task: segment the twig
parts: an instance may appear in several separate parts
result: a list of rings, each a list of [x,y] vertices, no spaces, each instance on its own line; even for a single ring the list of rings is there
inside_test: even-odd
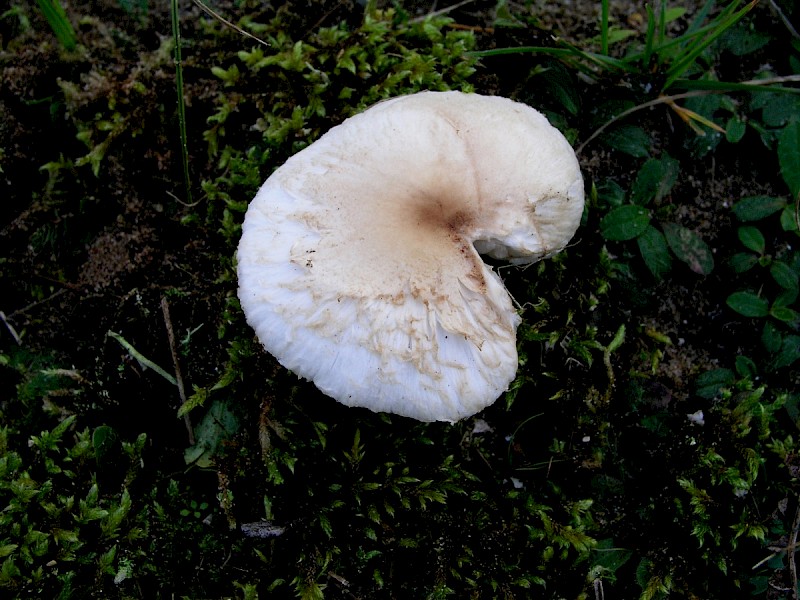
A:
[[[175,379],[182,405],[187,401],[183,380],[179,363],[174,332],[171,321],[168,302],[166,296],[162,296],[161,301],[161,306],[164,317],[167,333],[175,371]],[[195,440],[192,425],[188,414],[184,414],[184,421],[187,431],[190,445],[195,445]]]
[[[800,39],[800,35],[791,22],[785,14],[781,9],[775,0],[769,0],[772,7],[777,13],[791,34],[796,38]]]
[[[424,21],[429,18],[435,17],[449,13],[475,1],[476,0],[463,0],[460,2],[455,4],[426,14],[419,17],[414,18],[409,21],[411,23],[416,23]]]
[[[306,30],[304,34],[302,39],[306,39],[310,33],[316,31],[326,22],[328,18],[338,10],[344,6],[345,2],[344,0],[340,0],[335,4],[325,13],[310,27]]]
[[[766,548],[772,552],[772,554],[762,559],[751,568],[755,570],[775,557],[785,553],[788,554],[788,550],[790,549],[790,546],[777,546],[771,545]]]
[[[9,323],[3,311],[0,311],[0,318],[6,326],[14,339],[18,345],[22,345],[22,341],[20,337],[13,326]]]
[[[474,26],[455,23],[451,23],[446,26],[451,29],[466,31],[471,31],[477,33],[485,33],[490,35],[494,33],[494,28],[492,27]]]
[[[175,201],[183,206],[188,208],[192,208],[196,206],[202,202],[206,198],[202,198],[199,200],[195,201],[190,204],[183,201],[179,198],[173,193],[167,190],[166,193],[168,195]]]
[[[39,305],[50,301],[67,291],[68,287],[63,287],[52,294],[46,298],[33,302],[29,304],[22,308],[18,309],[14,311],[8,315],[9,318],[13,317],[18,314],[24,313],[33,308]]]
[[[269,43],[253,35],[231,22],[227,20],[210,8],[198,0],[193,0],[194,4],[196,5],[207,14],[233,30],[267,47],[271,47]]]
[[[641,110],[662,104],[667,104],[676,100],[713,94],[717,94],[729,92],[730,90],[717,89],[713,90],[703,89],[705,90],[694,90],[677,94],[665,96],[660,96],[653,100],[637,105],[618,114],[613,117],[596,130],[583,142],[576,148],[576,154],[580,154],[584,148],[610,126],[622,119],[632,114]],[[742,82],[735,85],[741,85],[764,86],[780,83],[795,82],[800,81],[800,76],[796,75],[777,77],[759,80],[751,80]]]
[[[580,154],[586,145],[587,145],[613,124],[638,111],[655,106],[677,100],[692,97],[707,95],[714,92],[707,90],[695,90],[688,92],[667,96],[660,96],[653,100],[637,105],[618,114],[613,117],[592,133],[576,150],[576,154]]]

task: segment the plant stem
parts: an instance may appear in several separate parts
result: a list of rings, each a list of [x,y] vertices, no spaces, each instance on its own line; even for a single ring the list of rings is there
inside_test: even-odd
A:
[[[174,45],[174,59],[176,72],[177,101],[182,161],[186,198],[186,202],[191,204],[191,186],[189,174],[188,152],[186,127],[185,108],[181,53],[181,43],[178,0],[171,0],[171,7],[172,30]]]
[[[197,6],[207,14],[226,26],[234,30],[240,34],[253,40],[269,48],[271,44],[253,35],[230,21],[226,19],[199,0],[193,0],[194,4]]]
[[[800,76],[791,75],[788,76],[734,83],[730,82],[707,82],[718,84],[712,87],[691,89],[686,92],[667,96],[662,95],[653,100],[634,106],[614,116],[597,129],[583,142],[576,149],[576,154],[580,154],[585,147],[611,125],[628,116],[643,109],[677,100],[699,96],[737,91],[754,91],[782,93],[795,93],[795,88],[785,88],[771,87],[775,84],[797,81]],[[691,81],[686,83],[694,84],[699,82]]]
[[[161,301],[161,306],[164,318],[168,336],[168,340],[172,356],[175,374],[175,378],[182,407],[187,401],[183,379],[178,358],[177,347],[175,339],[174,331],[171,320],[169,306],[166,296],[162,296]],[[189,414],[183,414],[184,420],[188,435],[189,446],[193,446],[196,443]]]

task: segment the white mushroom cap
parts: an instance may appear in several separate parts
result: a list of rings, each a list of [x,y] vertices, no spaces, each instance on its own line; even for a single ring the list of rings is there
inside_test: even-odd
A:
[[[516,331],[520,319],[499,276],[480,259],[479,252],[517,264],[530,263],[563,249],[577,229],[583,210],[583,182],[575,155],[565,138],[536,110],[508,99],[455,92],[425,92],[384,101],[349,119],[288,160],[264,184],[248,208],[238,251],[239,298],[247,319],[266,348],[284,367],[314,382],[321,391],[347,405],[400,414],[424,421],[454,421],[474,414],[494,402],[507,389],[517,370]]]

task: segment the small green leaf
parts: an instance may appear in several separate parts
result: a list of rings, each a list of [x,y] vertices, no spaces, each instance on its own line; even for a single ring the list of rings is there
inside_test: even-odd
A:
[[[770,268],[770,273],[778,285],[787,290],[794,290],[798,289],[799,278],[798,273],[785,263],[778,261],[774,261]]]
[[[195,464],[202,468],[207,468],[213,465],[213,461],[218,449],[225,440],[230,440],[239,428],[239,420],[229,407],[227,402],[219,400],[212,403],[199,425],[194,429],[196,444],[184,450],[184,458],[187,464]]]
[[[666,155],[659,159],[650,159],[642,165],[631,188],[631,203],[644,206],[652,200],[659,200],[669,193],[675,182],[680,168],[679,162]]]
[[[577,115],[580,109],[581,97],[574,85],[570,71],[559,63],[554,62],[542,75],[542,86],[550,98],[551,97],[559,101],[564,108],[573,115]]]
[[[773,308],[780,307],[787,307],[793,304],[797,300],[798,294],[800,291],[796,288],[791,288],[787,289],[784,289],[775,299],[772,304]]]
[[[95,520],[101,519],[107,516],[108,512],[107,510],[97,507],[85,507],[81,506],[81,514],[75,519],[80,523],[86,523]]]
[[[736,292],[728,296],[726,302],[729,307],[740,314],[747,317],[766,317],[769,313],[769,303],[764,299],[750,292],[743,291],[741,292]]]
[[[738,236],[743,245],[749,249],[759,254],[764,254],[766,247],[765,238],[758,228],[751,226],[743,226],[738,229]]]
[[[622,344],[624,342],[626,329],[623,323],[618,329],[614,337],[611,341],[606,349],[609,354],[617,350]]]
[[[211,70],[213,74],[224,82],[224,87],[234,86],[239,79],[241,74],[237,65],[234,64],[226,70],[218,66],[212,66]]]
[[[641,254],[644,260],[646,265],[656,279],[661,279],[671,268],[672,259],[668,249],[666,240],[662,233],[652,226],[648,225],[644,232],[637,239],[637,243]]]
[[[593,551],[593,564],[600,566],[607,572],[613,574],[629,560],[634,553],[630,550],[618,547],[618,546],[611,537],[598,541],[596,548]]]
[[[633,239],[642,234],[648,228],[650,221],[650,216],[648,211],[642,207],[630,205],[625,205],[612,210],[601,220],[600,225],[601,233],[605,239],[613,241],[623,241]]]
[[[336,65],[338,69],[344,69],[350,72],[355,75],[356,73],[356,66],[353,60],[349,54],[346,54],[339,58]]]
[[[703,275],[707,275],[713,270],[714,262],[711,250],[697,234],[686,228],[673,223],[664,223],[662,227],[669,247],[677,257],[688,265],[693,272]]]
[[[730,258],[729,263],[730,267],[737,273],[742,273],[747,271],[758,263],[758,257],[751,253],[742,252],[736,254]]]
[[[105,464],[108,459],[113,456],[113,452],[119,445],[118,437],[114,429],[106,425],[100,425],[94,431],[92,437],[92,444],[98,464]]]
[[[758,94],[764,96],[763,102],[762,121],[765,126],[772,128],[779,128],[785,126],[788,121],[800,113],[800,99],[795,95],[775,93]]]
[[[667,8],[664,14],[664,23],[669,23],[676,20],[684,15],[687,11],[687,9],[683,7],[674,7],[670,8]]]
[[[765,46],[770,41],[771,36],[759,30],[754,28],[748,23],[739,23],[734,26],[727,29],[718,41],[719,50],[726,50],[737,56],[743,56],[752,53]]]
[[[790,335],[783,339],[783,340],[780,350],[771,364],[772,369],[777,369],[789,366],[791,365],[800,358],[800,336],[794,335]]]
[[[69,543],[77,543],[79,540],[78,530],[67,530],[59,528],[54,528],[51,532],[55,541],[57,545],[63,545]]]
[[[333,530],[329,518],[323,513],[318,514],[318,523],[321,528],[327,537],[330,538],[333,536]]]
[[[105,517],[101,525],[101,529],[105,537],[110,538],[116,538],[118,533],[118,529],[128,514],[132,505],[132,501],[127,488],[124,488],[118,505],[112,507]]]
[[[178,408],[177,417],[180,418],[192,411],[195,408],[199,406],[203,406],[210,394],[208,389],[195,386],[193,386],[193,394]]]
[[[754,361],[747,357],[742,355],[740,355],[735,358],[735,364],[737,373],[742,377],[753,379],[757,374],[757,367]]]
[[[746,124],[742,119],[737,116],[729,119],[725,128],[727,141],[731,143],[737,143],[743,138],[746,131]]]
[[[778,306],[778,307],[773,306],[770,310],[770,315],[776,319],[783,322],[792,323],[798,321],[800,318],[800,314],[796,311],[790,308]]]
[[[98,571],[105,574],[114,575],[116,571],[113,569],[113,565],[116,555],[117,547],[115,544],[107,551],[100,555],[97,565],[98,567]]]
[[[735,381],[735,375],[732,370],[724,368],[720,368],[707,371],[699,375],[696,382],[696,390],[698,395],[704,398],[712,398],[718,394],[720,389],[732,385]]]
[[[793,231],[798,231],[798,216],[795,210],[794,206],[786,206],[781,214],[780,219],[781,226],[783,230],[788,232]]]
[[[601,138],[604,143],[613,148],[636,158],[645,158],[649,156],[651,141],[647,132],[640,127],[624,125],[613,129],[605,133]]]
[[[612,25],[608,29],[608,44],[613,45],[632,37],[639,35],[639,31],[632,29],[623,29]],[[598,37],[592,38],[592,42],[600,41],[600,36],[596,36]]]
[[[770,353],[777,353],[780,349],[783,339],[781,333],[775,325],[770,321],[766,321],[761,336],[761,341],[765,349]]]
[[[4,587],[10,587],[17,583],[17,579],[21,574],[12,557],[7,557],[0,567],[0,584]]]
[[[733,213],[742,221],[754,221],[762,219],[771,215],[783,209],[787,204],[785,199],[767,196],[750,196],[742,199],[733,206]]]
[[[597,195],[599,200],[612,207],[616,207],[620,206],[624,203],[625,195],[624,189],[615,181],[610,179],[606,179],[597,185]]]
[[[778,141],[778,154],[781,173],[790,191],[792,198],[796,198],[800,193],[800,121],[796,120],[792,120],[783,130],[780,135]]]

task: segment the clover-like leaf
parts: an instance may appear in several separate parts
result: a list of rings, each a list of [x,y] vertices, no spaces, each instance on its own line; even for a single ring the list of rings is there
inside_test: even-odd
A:
[[[710,249],[700,236],[685,227],[672,223],[666,223],[662,225],[667,243],[677,258],[684,262],[696,273],[707,276],[713,269],[714,265],[713,255]]]
[[[766,317],[769,313],[769,304],[767,300],[751,292],[745,291],[740,291],[729,295],[726,302],[729,307],[741,315],[748,317]]]
[[[752,253],[746,252],[741,252],[733,255],[729,260],[729,264],[735,273],[742,273],[747,271],[753,267],[758,263],[758,257]]]
[[[798,288],[800,278],[797,272],[784,262],[776,261],[771,264],[770,273],[775,281],[785,290],[797,290]]]
[[[766,247],[766,241],[759,229],[753,226],[743,226],[738,229],[738,236],[743,245],[747,248],[759,254],[764,254]]]
[[[787,204],[785,198],[780,198],[760,195],[743,198],[733,206],[733,213],[742,221],[753,221],[760,220],[773,214],[783,209]]]
[[[639,206],[629,205],[625,205],[614,209],[607,214],[600,222],[601,233],[605,239],[612,241],[624,241],[633,239],[644,233],[650,223],[650,216],[649,211]]]
[[[659,279],[671,269],[672,260],[666,240],[663,234],[653,226],[648,225],[644,232],[637,238],[637,242],[641,254],[647,266],[655,278]]]
[[[649,151],[651,143],[649,134],[643,129],[636,126],[625,125],[613,129],[605,133],[601,139],[606,144],[615,149],[634,157],[641,158],[649,156]]]
[[[645,162],[640,169],[632,185],[630,198],[633,204],[646,205],[652,200],[658,201],[668,193],[676,182],[680,167],[680,162],[666,155],[659,159],[651,159]]]

